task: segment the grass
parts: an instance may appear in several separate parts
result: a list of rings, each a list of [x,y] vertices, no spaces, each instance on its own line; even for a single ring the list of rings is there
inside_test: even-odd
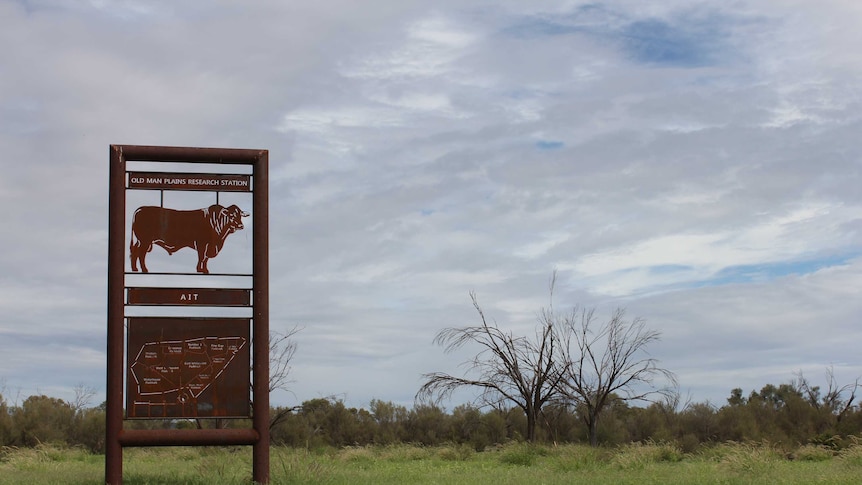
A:
[[[808,445],[789,453],[776,448],[767,443],[719,444],[692,454],[684,454],[675,445],[649,442],[610,448],[592,448],[580,445],[547,446],[512,443],[479,453],[464,445],[433,447],[406,445],[311,450],[275,447],[271,450],[271,484],[434,484],[445,483],[474,484],[682,484],[855,484],[862,473],[862,444],[839,451]],[[207,448],[134,448],[124,450],[124,484],[251,484],[251,447]],[[0,484],[96,484],[104,481],[104,456],[91,454],[79,449],[46,445],[35,448],[0,448]]]

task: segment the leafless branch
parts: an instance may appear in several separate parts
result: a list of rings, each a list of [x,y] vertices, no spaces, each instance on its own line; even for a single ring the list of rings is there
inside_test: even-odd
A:
[[[89,406],[92,399],[96,395],[96,390],[94,387],[88,386],[82,383],[78,383],[73,389],[74,393],[73,401],[69,404],[76,413],[77,413]]]
[[[527,440],[535,439],[535,426],[542,406],[554,396],[554,354],[557,346],[551,323],[545,312],[540,315],[536,330],[535,339],[517,336],[502,330],[494,323],[489,323],[479,303],[475,293],[471,291],[470,298],[480,318],[480,325],[443,329],[436,335],[434,343],[443,347],[446,353],[451,353],[469,344],[478,346],[479,350],[475,356],[463,364],[467,367],[464,378],[444,373],[429,373],[422,376],[425,381],[416,395],[418,400],[437,403],[461,387],[471,387],[481,390],[478,400],[483,405],[498,407],[507,402],[520,408],[526,413],[528,423]]]
[[[562,397],[572,406],[582,405],[584,410],[582,417],[589,430],[591,444],[596,445],[597,419],[613,397],[627,401],[649,400],[656,395],[673,400],[677,384],[675,374],[658,366],[658,361],[646,354],[646,347],[660,338],[659,333],[646,327],[646,322],[641,317],[626,321],[624,309],[617,309],[606,323],[595,329],[595,310],[575,309],[558,323],[556,330],[560,335],[562,357],[559,366],[561,378],[557,386]],[[670,384],[665,387],[654,387],[657,379],[667,380]]]
[[[287,385],[292,382],[289,378],[291,368],[290,364],[297,350],[297,343],[293,338],[303,327],[295,326],[284,333],[274,331],[270,331],[269,348],[270,376],[269,377],[269,389],[270,393],[278,389],[287,390]]]

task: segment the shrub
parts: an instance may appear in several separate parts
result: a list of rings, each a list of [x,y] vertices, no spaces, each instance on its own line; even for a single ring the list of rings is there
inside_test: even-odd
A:
[[[803,461],[825,461],[831,459],[835,454],[832,448],[820,445],[808,444],[800,447],[791,454],[792,459]]]
[[[609,461],[608,451],[604,448],[595,447],[583,445],[568,445],[560,447],[559,457],[555,462],[561,471],[573,471],[593,469],[603,465]]]
[[[683,454],[677,446],[669,443],[659,443],[649,441],[645,442],[636,442],[621,446],[613,461],[616,465],[625,470],[636,469],[641,469],[649,464],[661,462],[677,462],[682,460]]]
[[[369,462],[374,461],[374,455],[371,449],[364,447],[345,447],[339,455],[341,460],[349,462]]]
[[[854,436],[850,436],[851,444],[838,452],[838,457],[843,464],[853,466],[862,466],[862,440]]]
[[[723,454],[720,461],[721,465],[731,471],[739,473],[754,474],[765,473],[771,471],[777,463],[784,460],[784,455],[772,444],[766,441],[759,443],[726,444],[721,446]]]
[[[537,446],[525,443],[514,443],[503,448],[499,458],[501,463],[505,464],[521,466],[532,466],[535,462],[537,457],[541,454],[543,454]]]
[[[466,444],[452,444],[452,445],[440,448],[437,453],[437,457],[446,461],[465,461],[471,459],[475,453],[472,447]]]
[[[430,450],[418,444],[394,444],[392,445],[388,445],[382,448],[378,448],[381,458],[381,459],[395,461],[414,461],[426,459],[430,456]]]

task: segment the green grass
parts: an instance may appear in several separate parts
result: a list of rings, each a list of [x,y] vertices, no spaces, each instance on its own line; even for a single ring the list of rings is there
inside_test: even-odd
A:
[[[675,445],[656,443],[632,444],[615,448],[591,448],[580,445],[547,446],[513,443],[480,452],[466,446],[425,447],[406,445],[311,450],[274,447],[271,454],[271,484],[491,484],[495,485],[516,484],[732,484],[856,484],[862,474],[862,444],[838,452],[808,445],[789,453],[767,444],[723,444],[707,448],[695,454],[684,454]],[[124,484],[249,484],[251,480],[251,447],[213,448],[178,448],[136,448],[124,450]],[[34,449],[0,448],[0,484],[102,484],[104,477],[104,456],[91,454],[79,449],[42,446]]]

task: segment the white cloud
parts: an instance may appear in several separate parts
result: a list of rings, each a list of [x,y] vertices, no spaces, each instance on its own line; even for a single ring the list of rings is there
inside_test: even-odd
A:
[[[738,227],[705,234],[675,234],[659,236],[627,246],[587,255],[564,267],[593,282],[595,291],[611,295],[622,296],[641,291],[689,282],[707,282],[724,269],[739,266],[785,262],[790,263],[811,258],[828,251],[846,249],[849,235],[843,232],[842,225],[855,219],[857,210],[820,203],[801,207],[786,214],[765,218],[758,223],[747,227]],[[660,268],[660,272],[653,272],[652,268]]]
[[[479,33],[457,25],[441,14],[432,14],[431,16],[416,21],[405,28],[406,37],[402,40],[403,45],[382,55],[376,55],[353,61],[342,68],[341,73],[350,78],[388,80],[435,77],[452,72],[454,62],[466,54],[466,50],[479,39]]]
[[[554,306],[624,304],[666,332],[656,356],[671,363],[701,396],[726,396],[730,387],[743,386],[829,361],[841,362],[849,376],[862,365],[848,344],[861,311],[852,292],[858,286],[862,196],[859,191],[860,61],[849,46],[859,44],[860,7],[844,2],[613,2],[435,2],[374,0],[367,4],[341,0],[325,3],[186,4],[171,2],[0,3],[0,41],[17,48],[0,51],[0,194],[8,213],[0,237],[0,308],[4,362],[15,362],[14,371],[0,368],[11,387],[67,388],[77,381],[100,383],[105,372],[93,363],[103,351],[108,143],[270,148],[272,313],[273,326],[302,325],[293,394],[280,397],[300,400],[349,391],[352,406],[365,406],[370,398],[411,399],[421,373],[458,366],[430,342],[439,328],[476,321],[467,293],[474,289],[487,314],[508,328],[530,331],[548,298],[547,279],[554,267],[560,270]],[[44,374],[24,358],[81,331],[79,379]],[[653,40],[681,40],[670,59],[652,47],[639,50],[621,35],[634,24],[668,27]],[[827,356],[824,341],[840,346]],[[749,267],[755,276],[732,277]],[[683,20],[699,21],[695,33]]]

